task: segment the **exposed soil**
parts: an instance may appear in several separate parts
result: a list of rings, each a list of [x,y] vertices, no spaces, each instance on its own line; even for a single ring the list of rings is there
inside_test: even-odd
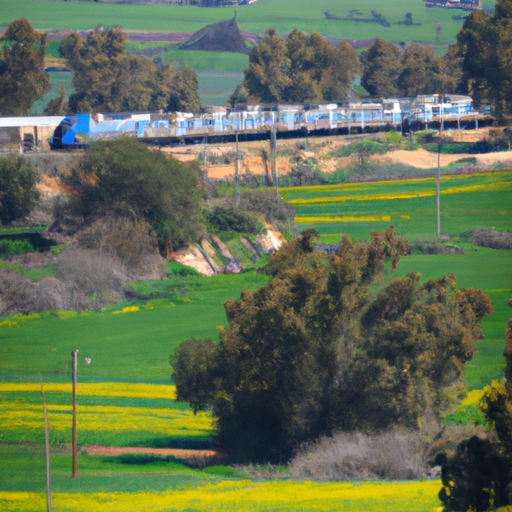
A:
[[[377,161],[398,163],[422,169],[429,169],[437,167],[438,158],[438,154],[429,152],[422,148],[420,148],[414,151],[400,150],[391,151],[377,158],[372,159],[372,161]],[[465,158],[473,158],[477,155],[463,154],[441,154],[440,162],[442,168],[452,163]]]
[[[220,459],[224,457],[224,454],[214,450],[192,450],[182,449],[160,448],[130,447],[116,447],[97,445],[89,445],[81,449],[91,455],[107,455],[111,456],[116,455],[140,453],[145,454],[150,454],[164,456],[172,456],[180,459],[184,459],[192,461],[215,459]]]

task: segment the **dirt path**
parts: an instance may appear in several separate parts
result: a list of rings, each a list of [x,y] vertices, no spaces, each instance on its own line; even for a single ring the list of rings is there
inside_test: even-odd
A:
[[[173,456],[177,458],[191,460],[222,458],[222,454],[214,450],[193,450],[181,449],[159,448],[129,447],[114,447],[98,445],[88,445],[82,449],[90,455],[116,455],[140,453],[167,456]]]

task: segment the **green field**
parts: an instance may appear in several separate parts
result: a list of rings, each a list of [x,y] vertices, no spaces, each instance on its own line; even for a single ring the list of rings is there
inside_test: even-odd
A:
[[[223,304],[225,300],[238,297],[241,288],[253,290],[267,282],[269,278],[252,270],[238,275],[220,275],[214,278],[200,277],[176,277],[168,280],[147,283],[145,289],[137,288],[149,294],[153,284],[155,292],[170,290],[171,299],[164,298],[151,300],[154,309],[142,309],[138,312],[125,314],[111,314],[127,304],[122,304],[98,314],[67,318],[49,317],[18,322],[15,327],[0,327],[2,335],[0,381],[34,380],[40,370],[46,379],[56,381],[69,380],[70,351],[79,348],[82,363],[87,356],[94,361],[90,366],[80,363],[80,379],[84,382],[127,379],[144,382],[169,382],[170,371],[169,355],[184,340],[192,337],[217,339],[216,326],[226,324]],[[171,291],[185,288],[191,291],[175,298]]]
[[[243,73],[230,72],[224,73],[203,71],[205,72],[198,72],[199,84],[198,95],[200,96],[202,105],[225,105],[227,101],[244,77]]]
[[[67,98],[74,92],[74,88],[72,84],[73,74],[68,72],[50,72],[51,90],[39,99],[32,105],[31,112],[34,115],[42,115],[46,107],[50,101],[58,97],[59,97],[60,85],[63,84],[65,88]]]
[[[245,473],[218,466],[202,470],[190,468],[176,461],[146,457],[106,457],[81,455],[78,459],[79,478],[73,481],[70,476],[71,458],[64,450],[57,448],[51,460],[53,483],[53,505],[55,511],[76,512],[108,512],[120,510],[124,512],[203,511],[326,511],[405,512],[411,510],[418,512],[433,512],[440,505],[436,495],[442,484],[437,480],[418,482],[380,482],[324,483],[300,482],[289,480],[274,480],[252,479]],[[41,448],[0,445],[0,459],[13,461],[9,468],[0,466],[0,507],[3,512],[38,512],[45,509],[46,497],[45,492],[44,453]]]
[[[269,278],[252,269],[241,274],[210,277],[174,275],[164,280],[132,282],[131,287],[151,300],[126,302],[97,312],[77,313],[63,312],[0,319],[0,510],[8,512],[33,512],[45,509],[45,469],[43,447],[43,417],[37,371],[43,374],[49,411],[54,510],[68,512],[121,510],[125,512],[166,511],[292,511],[315,510],[383,512],[439,511],[440,481],[394,482],[317,483],[291,480],[285,467],[271,468],[263,478],[253,467],[238,472],[224,465],[200,470],[170,456],[138,455],[105,456],[81,454],[78,459],[79,479],[70,479],[70,453],[65,444],[71,440],[70,352],[78,348],[78,438],[81,447],[92,445],[208,448],[215,428],[207,414],[193,415],[188,406],[173,401],[174,390],[170,378],[169,354],[184,340],[191,337],[218,339],[217,326],[227,326],[222,302],[238,296],[242,288],[253,290],[265,284]],[[504,331],[511,311],[506,302],[512,295],[512,251],[478,247],[458,235],[477,227],[512,228],[510,201],[512,171],[479,175],[446,177],[442,183],[443,227],[451,236],[450,242],[466,249],[463,255],[439,255],[413,254],[402,258],[396,274],[386,265],[384,281],[375,285],[376,290],[389,279],[420,271],[424,280],[455,273],[458,287],[482,288],[492,299],[494,312],[483,321],[484,339],[475,343],[476,355],[466,368],[467,390],[478,390],[503,374]],[[369,231],[394,224],[399,234],[413,240],[435,240],[435,207],[431,194],[434,181],[426,179],[283,189],[282,196],[296,204],[299,217],[351,217],[389,215],[390,221],[309,222],[298,227],[313,226],[323,233],[323,239],[334,242],[345,232],[358,239],[368,239]],[[470,417],[462,410],[457,412],[464,422]]]
[[[275,27],[279,33],[286,34],[295,28],[308,32],[315,30],[326,36],[341,38],[366,39],[377,37],[395,41],[436,41],[436,27],[441,26],[440,42],[453,42],[463,22],[451,20],[453,15],[466,13],[460,10],[446,9],[427,9],[422,0],[399,0],[385,3],[372,0],[348,0],[341,5],[334,0],[321,0],[312,3],[305,0],[260,0],[253,5],[237,7],[237,20],[241,30],[262,34],[269,27]],[[83,30],[92,29],[101,24],[108,28],[114,26],[129,30],[177,32],[195,32],[206,25],[232,18],[235,8],[221,8],[211,9],[189,6],[134,5],[108,4],[93,2],[65,2],[61,0],[0,0],[0,25],[6,25],[13,20],[25,15],[37,29],[68,29]],[[338,17],[347,17],[347,10],[359,10],[368,18],[371,10],[380,11],[392,26],[384,27],[377,24],[352,21],[327,20],[324,14],[325,10]],[[421,23],[421,26],[407,26],[398,24],[407,12],[411,12],[415,23]]]
[[[298,220],[304,228],[314,226],[325,240],[339,240],[340,234],[345,233],[357,239],[366,239],[370,230],[383,230],[389,223],[393,224],[398,235],[403,236],[412,241],[427,241],[436,239],[436,203],[434,178],[421,178],[413,180],[395,180],[388,182],[356,183],[282,190],[282,197],[296,207]],[[454,237],[473,229],[496,227],[499,231],[512,228],[512,211],[510,207],[510,197],[512,190],[512,172],[506,171],[483,175],[447,176],[441,178],[441,232]],[[357,222],[357,217],[385,217],[385,220]],[[336,217],[351,218],[351,222],[332,222]]]

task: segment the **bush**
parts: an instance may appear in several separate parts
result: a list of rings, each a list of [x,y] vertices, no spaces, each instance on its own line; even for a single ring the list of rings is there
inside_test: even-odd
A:
[[[296,477],[310,479],[318,481],[346,481],[364,479],[412,479],[426,476],[427,466],[424,459],[426,444],[419,433],[407,433],[387,432],[380,434],[369,436],[358,433],[338,433],[331,437],[324,437],[313,444],[302,447],[290,463],[291,474]]]
[[[157,274],[162,277],[166,272],[165,261],[157,253],[157,241],[154,231],[145,221],[134,222],[127,218],[106,217],[101,219],[78,233],[78,240],[80,247],[111,255],[119,259],[128,269],[140,274]]]
[[[390,131],[385,133],[385,139],[388,144],[392,146],[397,146],[401,144],[405,144],[408,142],[406,138],[398,132],[392,131]]]
[[[257,218],[253,215],[239,210],[233,209],[216,208],[212,211],[205,210],[205,214],[206,220],[209,225],[208,228],[213,231],[234,231],[240,233],[258,234],[261,233],[262,227]]]
[[[241,210],[252,213],[258,216],[263,215],[268,223],[272,223],[275,221],[284,222],[293,220],[296,213],[295,207],[284,202],[282,198],[272,191],[251,191],[241,194]]]
[[[147,222],[154,230],[160,243],[169,252],[178,247],[195,241],[204,229],[201,220],[202,205],[200,192],[197,187],[200,172],[196,164],[184,164],[171,157],[167,158],[163,153],[151,151],[142,143],[130,137],[121,137],[112,139],[91,142],[91,147],[82,157],[77,167],[61,177],[69,193],[69,202],[63,209],[68,215],[81,217],[87,225],[100,218],[111,215],[128,217]]]
[[[451,244],[438,244],[434,242],[419,242],[414,244],[410,244],[410,247],[413,253],[430,254],[465,254],[464,248]]]
[[[2,239],[0,242],[0,257],[7,257],[30,253],[35,252],[35,248],[33,246],[29,241],[25,240],[16,240]]]
[[[57,257],[58,268],[55,277],[66,283],[70,296],[86,296],[92,305],[98,308],[110,303],[120,302],[126,278],[126,269],[122,263],[111,255],[98,253],[86,250],[75,249],[64,252]]]
[[[497,231],[493,229],[480,229],[472,232],[471,239],[474,244],[483,247],[488,247],[496,249],[512,249],[512,233]]]
[[[36,187],[38,176],[37,172],[30,162],[21,157],[8,157],[4,158],[0,158],[0,223],[9,224],[25,217],[33,210],[40,195]]]
[[[463,441],[458,445],[455,453],[449,457],[442,454],[437,457],[437,463],[442,465],[442,479],[443,487],[439,494],[439,498],[449,510],[464,512],[471,509],[477,512],[483,512],[491,508],[507,505],[507,495],[508,475],[512,468],[511,462],[500,451],[498,447],[489,440],[474,436],[468,440]]]
[[[364,152],[370,155],[377,154],[385,154],[389,147],[385,144],[369,140],[365,140],[352,144],[343,147],[336,153],[332,156],[339,157],[345,157]]]

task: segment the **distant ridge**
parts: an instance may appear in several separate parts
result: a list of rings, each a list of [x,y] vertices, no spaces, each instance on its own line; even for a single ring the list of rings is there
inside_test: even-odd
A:
[[[178,48],[185,50],[220,51],[249,54],[251,50],[247,47],[243,36],[238,26],[236,18],[209,25],[196,32]]]

